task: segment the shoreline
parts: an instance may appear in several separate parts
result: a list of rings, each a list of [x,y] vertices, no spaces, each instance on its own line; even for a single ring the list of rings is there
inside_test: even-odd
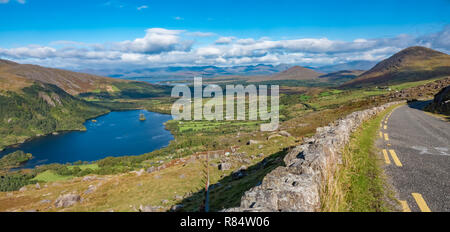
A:
[[[87,130],[84,124],[85,124],[90,121],[109,114],[113,112],[121,112],[139,110],[144,110],[148,112],[161,114],[164,115],[170,115],[170,114],[159,112],[150,111],[144,108],[133,108],[131,109],[109,110],[108,112],[101,114],[88,118],[82,123],[83,129],[82,129],[60,130],[37,136],[37,135],[29,137],[23,141],[19,143],[12,144],[7,146],[2,149],[0,149],[0,153],[4,152],[6,150],[13,148],[17,148],[21,145],[30,141],[37,139],[43,138],[49,136],[55,136],[60,135],[65,133],[76,132],[82,132],[87,131]],[[176,139],[173,132],[167,128],[167,127],[166,123],[171,120],[174,120],[172,119],[169,120],[163,123],[164,127],[164,129],[168,131],[173,136],[173,140],[175,140]],[[153,150],[156,151],[166,147],[170,145],[170,141],[169,140],[169,144],[159,149]],[[150,152],[146,152],[138,155],[135,156],[138,156],[143,155]],[[97,162],[102,159],[91,161],[87,161],[90,162]],[[8,154],[3,154],[1,157],[2,157]],[[63,164],[58,162],[57,162],[59,164]],[[152,152],[154,151],[149,151]],[[29,168],[32,169],[34,168]]]

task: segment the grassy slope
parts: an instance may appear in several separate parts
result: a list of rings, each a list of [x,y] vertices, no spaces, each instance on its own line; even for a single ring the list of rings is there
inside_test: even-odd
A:
[[[0,103],[2,106],[0,110],[0,137],[2,137],[0,144],[0,150],[6,146],[22,142],[27,139],[37,135],[45,135],[56,131],[75,130],[84,130],[83,122],[87,119],[109,112],[108,109],[89,103],[74,97],[68,94],[56,86],[43,84],[35,84],[31,86],[26,87],[19,92],[1,92],[0,99]]]
[[[343,152],[343,162],[335,175],[335,180],[330,180],[321,197],[323,211],[340,211],[363,212],[371,212],[390,211],[394,209],[388,198],[393,198],[390,190],[386,183],[382,168],[379,153],[375,145],[375,141],[377,137],[380,124],[385,115],[394,109],[397,106],[393,106],[388,109],[374,118],[366,122],[352,135],[350,143],[346,146]]]

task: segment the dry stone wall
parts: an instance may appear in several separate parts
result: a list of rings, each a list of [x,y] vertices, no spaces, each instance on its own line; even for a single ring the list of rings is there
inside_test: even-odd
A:
[[[320,210],[320,190],[326,180],[333,178],[333,174],[336,169],[337,164],[341,163],[341,152],[346,144],[348,143],[351,135],[363,122],[371,118],[387,108],[400,102],[391,102],[381,106],[361,111],[354,112],[343,119],[338,120],[328,126],[317,128],[316,134],[312,137],[308,139],[302,144],[296,147],[284,157],[285,166],[280,166],[265,176],[261,184],[247,191],[242,198],[240,207],[223,210],[229,212],[270,212],[274,211],[301,212],[311,212]]]

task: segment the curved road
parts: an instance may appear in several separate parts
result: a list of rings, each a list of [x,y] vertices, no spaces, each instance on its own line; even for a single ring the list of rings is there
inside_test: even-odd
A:
[[[422,212],[431,211],[450,211],[450,123],[444,120],[430,115],[420,109],[428,102],[418,102],[410,105],[405,105],[397,108],[383,119],[380,132],[380,138],[382,141],[382,154],[386,164],[385,169],[393,184],[396,189],[404,211]]]

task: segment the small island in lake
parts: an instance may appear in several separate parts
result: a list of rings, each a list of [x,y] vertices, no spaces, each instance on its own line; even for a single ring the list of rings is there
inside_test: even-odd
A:
[[[139,119],[141,121],[145,121],[146,119],[145,115],[142,113],[141,112]]]

